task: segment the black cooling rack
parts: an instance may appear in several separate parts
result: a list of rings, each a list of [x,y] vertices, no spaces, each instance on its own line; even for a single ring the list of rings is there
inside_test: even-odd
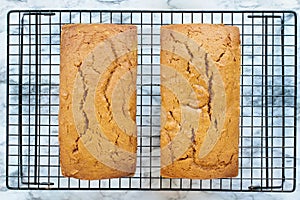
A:
[[[6,174],[7,187],[11,189],[45,189],[116,190],[183,190],[244,191],[276,191],[285,192],[294,191],[296,183],[296,132],[297,32],[296,13],[288,11],[146,11],[133,11],[39,10],[9,11],[7,18],[7,150]],[[160,121],[159,62],[159,33],[161,25],[183,23],[220,23],[239,26],[241,34],[242,67],[241,84],[241,99],[239,173],[238,177],[212,180],[169,179],[160,177],[159,138]],[[97,181],[85,181],[63,177],[60,171],[58,133],[60,38],[61,25],[70,23],[100,23],[135,24],[138,28],[138,58],[137,105],[138,143],[138,156],[137,169],[134,177],[130,177]]]

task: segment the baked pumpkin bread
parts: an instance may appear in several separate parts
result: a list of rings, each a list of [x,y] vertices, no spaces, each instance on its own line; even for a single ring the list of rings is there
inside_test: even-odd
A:
[[[96,24],[74,24],[63,26],[61,36],[60,96],[59,127],[60,159],[62,174],[65,176],[88,180],[120,177],[133,175],[136,167],[136,152],[137,148],[136,127],[136,80],[137,58],[137,31],[136,26],[130,25]]]
[[[171,178],[211,179],[216,178],[233,177],[238,175],[238,154],[239,132],[240,98],[240,41],[239,28],[232,26],[205,24],[180,24],[178,25],[169,25],[161,27],[161,140],[161,176]]]

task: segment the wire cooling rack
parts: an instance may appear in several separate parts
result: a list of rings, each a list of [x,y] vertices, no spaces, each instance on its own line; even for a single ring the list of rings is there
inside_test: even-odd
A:
[[[8,12],[7,47],[7,152],[6,172],[7,187],[11,189],[82,189],[121,190],[203,190],[226,191],[276,191],[287,192],[295,190],[296,172],[296,123],[297,41],[296,13],[288,11],[224,11],[101,11],[55,10],[24,10]],[[160,114],[159,69],[160,43],[159,34],[161,25],[183,23],[219,23],[238,26],[241,33],[242,72],[241,79],[241,101],[239,161],[239,175],[235,178],[216,179],[210,180],[170,179],[160,177],[160,151],[159,146]],[[59,160],[58,127],[60,43],[61,25],[71,23],[101,23],[134,24],[138,26],[138,53],[137,108],[138,142],[138,161],[135,176],[97,181],[86,181],[62,177]]]

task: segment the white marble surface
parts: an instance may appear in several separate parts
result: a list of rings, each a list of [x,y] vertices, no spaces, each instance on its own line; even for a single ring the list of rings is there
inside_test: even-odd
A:
[[[197,9],[201,10],[205,9],[216,10],[250,10],[254,9],[263,10],[271,9],[286,10],[295,10],[299,15],[300,9],[300,0],[271,0],[267,1],[255,0],[235,0],[231,1],[225,0],[195,1],[169,0],[153,0],[149,1],[139,0],[89,0],[91,1],[78,0],[0,0],[0,38],[1,36],[0,48],[0,116],[5,116],[6,82],[6,16],[8,11],[14,9],[60,9],[64,8],[73,9]],[[89,191],[85,192],[77,191],[17,191],[7,190],[5,184],[5,117],[0,117],[0,124],[0,155],[0,199],[122,199],[188,199],[299,199],[300,193],[300,180],[297,175],[297,190],[293,193],[286,193],[282,194],[278,193],[260,193],[206,192],[162,192],[158,191],[152,192],[128,191],[115,191],[111,192]],[[299,172],[299,147],[297,160]],[[298,81],[298,91],[300,85]],[[299,136],[298,138],[298,146],[299,144]],[[298,113],[299,116],[299,108]]]

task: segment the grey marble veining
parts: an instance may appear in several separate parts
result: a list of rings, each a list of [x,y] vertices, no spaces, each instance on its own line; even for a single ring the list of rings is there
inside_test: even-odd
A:
[[[26,0],[5,0],[0,6],[0,37],[5,39],[1,41],[0,52],[0,115],[5,116],[6,110],[6,58],[6,14],[9,10],[16,9],[48,9],[52,8],[56,9],[60,8],[71,9],[161,9],[188,9],[233,10],[256,9],[260,10],[271,9],[289,9],[296,10],[299,14],[300,8],[300,0],[294,0],[262,1],[256,0],[252,1],[242,0],[235,0],[231,2],[225,0],[205,1],[195,1],[167,0],[137,1],[139,0],[92,0],[88,2],[81,0],[67,0],[63,1],[57,0],[48,1]],[[0,139],[0,199],[86,199],[87,195],[91,199],[121,199],[139,199],[142,195],[144,199],[219,199],[297,199],[299,195],[300,178],[297,179],[297,191],[293,193],[283,194],[259,193],[233,193],[211,192],[149,192],[131,191],[103,192],[99,191],[91,192],[69,192],[61,191],[57,192],[49,191],[10,191],[6,189],[5,182],[5,134],[1,134]],[[0,129],[1,133],[5,133],[5,118],[1,116],[0,121]],[[261,99],[254,99],[254,103],[258,104],[262,103]],[[274,99],[271,103],[280,104],[280,100]],[[149,94],[149,90],[143,88],[142,93]],[[258,115],[262,114],[260,109],[254,111]],[[153,100],[159,105],[159,98]],[[259,135],[259,129],[253,133]],[[72,18],[76,19],[76,14],[73,14]],[[153,93],[159,93],[159,91],[154,90]],[[299,161],[299,147],[297,160]],[[287,89],[284,93],[290,93]],[[145,48],[144,51],[151,51]],[[158,108],[153,109],[158,109],[154,112],[159,112]],[[261,80],[257,80],[258,85]],[[24,101],[29,101],[29,99],[24,99]],[[245,113],[250,112],[245,109]],[[250,142],[245,139],[245,143]],[[243,164],[247,164],[247,159]],[[48,79],[43,80],[47,83]],[[143,123],[149,123],[148,120]],[[43,51],[48,52],[45,48]],[[158,49],[152,51],[160,51]],[[297,169],[299,172],[299,164]],[[57,88],[52,89],[57,91]],[[173,181],[176,185],[176,180]],[[274,123],[281,123],[275,121]]]

